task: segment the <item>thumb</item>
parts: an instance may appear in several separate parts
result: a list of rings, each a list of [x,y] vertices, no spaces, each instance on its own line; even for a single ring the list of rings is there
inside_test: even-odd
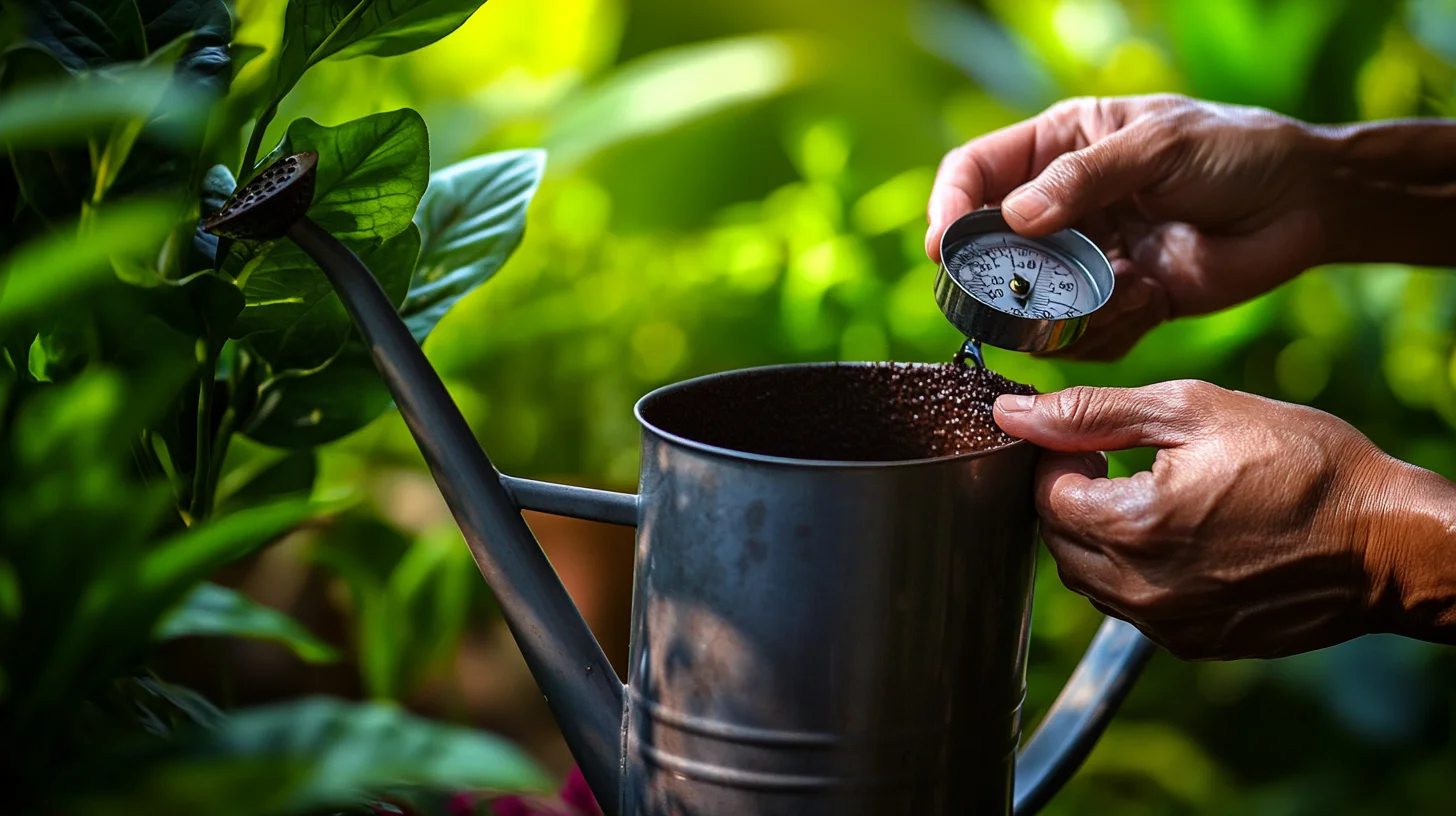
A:
[[[1163,173],[1165,164],[1158,158],[1163,154],[1148,127],[1133,126],[1118,131],[1087,147],[1066,153],[1051,162],[1036,178],[1010,193],[1002,203],[1002,211],[1009,225],[1020,234],[1043,235],[1074,226],[1093,213],[1155,184]]]
[[[998,425],[1007,433],[1053,451],[1086,452],[1147,447],[1175,447],[1185,442],[1188,436],[1201,422],[1200,416],[1209,404],[1215,387],[1202,382],[1184,381],[1131,389],[1075,387],[1052,393],[1032,396],[1003,395],[995,402],[994,417]]]

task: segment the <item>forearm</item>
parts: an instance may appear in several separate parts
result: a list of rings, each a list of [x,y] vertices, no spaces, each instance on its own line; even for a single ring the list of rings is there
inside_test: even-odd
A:
[[[1368,538],[1364,568],[1369,582],[1370,629],[1438,643],[1456,644],[1456,486],[1438,474],[1391,460],[1389,468],[1381,468],[1365,508]]]
[[[1316,207],[1322,214],[1324,241],[1323,263],[1374,262],[1456,266],[1456,242],[1448,239],[1456,229],[1456,123],[1437,120],[1407,120],[1347,126],[1310,128],[1317,180],[1313,192]]]

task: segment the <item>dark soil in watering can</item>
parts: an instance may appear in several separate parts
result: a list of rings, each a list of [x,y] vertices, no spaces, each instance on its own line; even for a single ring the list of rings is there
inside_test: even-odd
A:
[[[664,393],[643,408],[644,419],[661,430],[698,442],[742,452],[790,458],[827,461],[901,461],[950,456],[998,448],[1017,441],[995,425],[991,409],[996,397],[1006,393],[1033,394],[1035,390],[986,369],[958,365],[874,364],[776,368],[744,371],[706,380]]]

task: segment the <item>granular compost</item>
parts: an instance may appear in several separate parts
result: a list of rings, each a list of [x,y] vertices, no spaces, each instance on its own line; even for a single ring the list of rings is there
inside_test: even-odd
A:
[[[1035,390],[986,369],[954,364],[876,363],[754,369],[693,381],[659,394],[642,405],[642,418],[660,430],[698,442],[742,452],[798,459],[832,461],[899,461],[943,457],[998,448],[1017,441],[995,425],[991,409],[996,397],[1004,393],[1033,394]]]

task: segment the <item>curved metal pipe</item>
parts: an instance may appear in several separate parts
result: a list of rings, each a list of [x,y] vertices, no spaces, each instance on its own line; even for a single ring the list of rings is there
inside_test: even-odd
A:
[[[468,543],[481,572],[499,602],[503,615],[569,746],[605,813],[615,816],[619,807],[624,686],[522,517],[520,511],[439,378],[372,274],[348,248],[308,218],[301,218],[287,233],[324,271],[366,341],[373,358]]]
[[[1038,812],[1079,768],[1126,697],[1157,647],[1129,623],[1107,617],[1070,679],[1018,757],[1015,774],[1014,816],[1029,816]]]

